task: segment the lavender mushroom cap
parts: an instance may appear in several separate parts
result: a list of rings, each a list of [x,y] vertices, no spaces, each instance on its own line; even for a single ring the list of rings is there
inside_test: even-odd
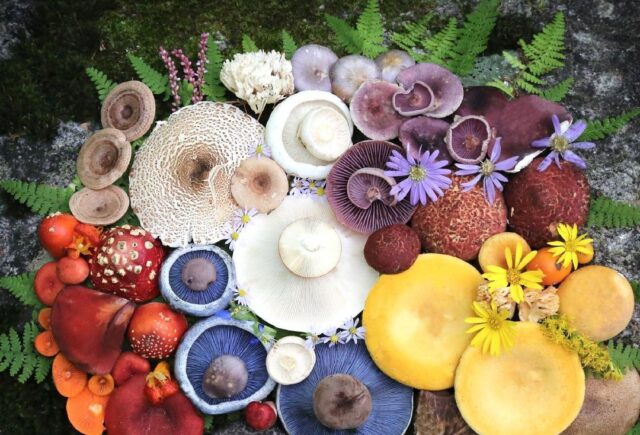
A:
[[[403,70],[411,66],[415,65],[415,60],[405,51],[396,49],[392,49],[376,57],[375,62],[381,71],[381,76],[382,80],[390,82],[395,82],[398,73]]]
[[[374,80],[382,78],[380,70],[374,61],[363,56],[357,55],[350,55],[341,58],[334,64],[330,71],[330,76],[332,88],[332,92],[346,102],[350,102],[354,94],[363,83],[368,80]]]
[[[367,137],[374,140],[390,140],[397,137],[399,127],[404,119],[397,113],[392,104],[392,96],[401,89],[397,85],[379,80],[364,82],[353,96],[350,106],[350,111],[353,123]]]
[[[408,90],[402,90],[395,93],[392,98],[393,107],[397,112],[403,116],[413,116],[423,114],[428,112],[434,107],[436,103],[432,89],[423,82],[418,81]]]
[[[428,63],[419,63],[400,72],[396,78],[397,82],[406,90],[410,90],[416,82],[421,82],[430,88],[433,93],[435,101],[429,110],[425,115],[437,118],[443,118],[455,112],[462,101],[464,92],[462,85],[458,77],[447,69],[436,64]]]
[[[297,91],[312,90],[318,90],[330,92],[332,87],[329,72],[334,63],[338,60],[337,55],[330,49],[324,46],[312,44],[302,46],[296,50],[291,59],[294,79],[294,84]]]
[[[449,128],[445,139],[449,153],[454,160],[463,163],[476,163],[482,160],[486,156],[489,143],[492,139],[491,128],[483,116],[468,115],[464,117],[459,117]]]
[[[439,160],[447,160],[449,164],[453,162],[446,147],[445,138],[450,124],[440,119],[421,116],[417,116],[403,121],[399,129],[399,139],[405,150],[415,158],[420,158],[420,152],[439,150]]]

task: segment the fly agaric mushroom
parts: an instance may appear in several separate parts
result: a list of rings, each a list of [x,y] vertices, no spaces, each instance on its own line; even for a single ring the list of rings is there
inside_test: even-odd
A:
[[[373,60],[360,55],[349,55],[339,59],[332,67],[330,71],[330,75],[332,87],[332,92],[348,104],[353,95],[362,84],[368,80],[379,80],[381,77],[381,71]]]
[[[130,175],[130,190],[131,204],[143,227],[162,240],[163,244],[172,247],[186,246],[190,240],[197,244],[215,243],[225,237],[225,225],[231,218],[237,207],[231,195],[231,178],[243,159],[248,157],[250,148],[264,143],[264,128],[255,119],[233,106],[227,104],[208,102],[201,102],[184,108],[173,113],[166,122],[159,123],[136,154]]]
[[[302,91],[289,97],[275,107],[267,123],[265,132],[266,142],[271,149],[273,158],[288,174],[315,179],[324,179],[331,168],[333,162],[351,146],[353,127],[348,107],[337,97],[327,92],[317,91]]]
[[[338,60],[337,56],[330,48],[315,44],[309,44],[300,47],[296,50],[291,58],[294,80],[295,89],[298,91],[315,90],[331,92],[332,87],[329,72],[334,63]]]
[[[150,128],[153,123],[155,116],[155,99],[152,92],[147,85],[139,81],[128,81],[119,84],[110,91],[103,103],[101,111],[101,123],[104,128],[114,128],[123,132],[128,141],[133,141],[143,136]]]
[[[470,164],[479,162],[486,156],[489,144],[492,139],[492,135],[491,128],[483,116],[468,115],[464,117],[457,117],[448,129],[445,139],[447,146],[448,153],[455,161]]]
[[[77,174],[84,186],[93,189],[101,189],[110,185],[123,175],[127,169],[131,159],[132,151],[131,146],[122,131],[112,128],[106,128],[93,134],[82,146],[76,162]]]
[[[236,244],[233,256],[238,282],[248,293],[248,304],[251,310],[267,322],[279,328],[295,331],[325,330],[340,324],[347,318],[352,318],[362,310],[368,292],[379,275],[366,264],[362,251],[367,237],[352,232],[338,223],[328,203],[305,196],[287,196],[281,206],[268,215],[258,215],[247,224]]]
[[[282,168],[274,161],[265,157],[252,157],[243,161],[235,172],[231,180],[231,192],[234,199],[240,207],[248,209],[255,209],[261,213],[267,213],[276,208],[282,201],[287,194],[289,189],[289,185],[287,177]]]
[[[417,116],[405,120],[399,127],[398,138],[407,153],[418,159],[422,153],[427,151],[432,152],[436,150],[439,151],[439,159],[446,160],[450,163],[453,162],[449,154],[446,146],[445,139],[449,126],[447,122],[440,119],[432,118],[424,116]]]
[[[314,367],[316,360],[314,349],[305,345],[305,340],[296,336],[285,336],[276,342],[269,351],[266,361],[266,367],[271,378],[281,385],[289,385],[299,383],[308,377]]]
[[[159,302],[151,302],[140,306],[135,310],[128,327],[127,334],[132,350],[145,358],[158,359],[169,358],[176,349],[180,340],[189,326],[184,315],[173,310],[166,304]]]
[[[352,119],[356,127],[367,137],[374,140],[391,140],[397,137],[399,128],[404,119],[394,108],[392,102],[392,98],[395,93],[399,92],[400,88],[395,84],[379,80],[370,80],[363,83],[356,91],[353,95],[350,105],[350,111]]]
[[[235,271],[230,257],[225,251],[216,246],[200,246],[193,245],[177,249],[163,262],[160,279],[160,287],[162,295],[173,308],[191,315],[205,317],[212,315],[228,306],[232,298],[236,284]]]
[[[362,343],[349,343],[333,346],[324,344],[316,346],[317,361],[309,377],[296,385],[281,385],[277,392],[277,403],[278,413],[287,433],[294,434],[329,434],[337,431],[353,429],[362,434],[400,434],[405,432],[410,424],[413,408],[413,393],[412,389],[397,383],[382,373],[374,364]]]
[[[101,226],[113,224],[125,215],[129,207],[129,198],[124,190],[117,186],[111,185],[104,188],[96,190],[88,188],[84,188],[72,195],[69,201],[69,207],[73,215],[82,223]]]
[[[106,232],[102,236],[101,242],[89,260],[90,268],[90,281],[95,288],[105,292],[114,294],[138,302],[146,301],[154,298],[159,294],[158,283],[160,266],[164,255],[164,251],[160,243],[142,228],[125,225],[120,227],[115,227]]]
[[[378,67],[381,71],[381,79],[388,82],[395,82],[398,73],[403,70],[411,66],[415,65],[415,60],[405,51],[396,49],[392,49],[377,56],[375,62]]]
[[[275,381],[270,378],[264,365],[270,345],[262,342],[254,335],[252,325],[247,322],[213,316],[194,324],[184,336],[176,354],[174,371],[181,388],[197,408],[205,414],[224,414],[242,409],[251,402],[261,400],[268,396],[275,386]]]

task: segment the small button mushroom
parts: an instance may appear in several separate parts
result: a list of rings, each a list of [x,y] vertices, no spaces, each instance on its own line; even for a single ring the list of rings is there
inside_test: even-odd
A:
[[[209,285],[216,280],[216,268],[211,262],[204,258],[193,258],[186,263],[183,268],[181,274],[182,282],[189,288],[194,291],[203,291],[207,289]]]
[[[363,56],[357,55],[350,55],[341,58],[331,67],[330,75],[332,87],[332,92],[346,102],[349,103],[353,95],[363,82],[369,80],[374,80],[382,78],[380,70],[374,61]]]
[[[331,81],[329,75],[329,71],[338,59],[337,55],[333,51],[327,47],[315,44],[309,44],[300,47],[296,50],[291,59],[294,79],[294,83],[296,91],[313,90],[317,90],[331,92]]]
[[[399,72],[411,66],[415,65],[415,60],[405,51],[396,49],[392,49],[376,57],[375,62],[381,71],[381,79],[388,82],[395,82],[396,77]]]
[[[356,429],[366,421],[372,409],[372,399],[368,388],[361,382],[352,376],[345,374],[334,374],[326,377],[319,382],[313,394],[313,407],[315,415],[322,424],[330,429],[341,430]]]
[[[388,206],[394,206],[397,202],[395,196],[391,195],[391,188],[396,185],[395,178],[384,175],[384,170],[379,168],[361,168],[354,172],[349,179],[347,183],[347,194],[349,199],[353,204],[362,209],[368,209],[374,201],[381,201]]]
[[[295,384],[301,382],[309,376],[316,362],[316,356],[313,348],[305,347],[305,340],[296,336],[287,336],[282,338],[272,347],[267,356],[266,365],[270,377],[280,384],[285,385]]]
[[[307,150],[314,156],[319,159],[329,162],[335,161],[341,155],[351,146],[351,136],[352,132],[348,122],[338,110],[328,107],[320,107],[310,111],[304,118],[299,126],[298,137]]]
[[[206,395],[212,398],[229,398],[243,391],[247,385],[248,381],[248,372],[244,361],[240,358],[234,355],[222,355],[213,360],[204,374],[202,388]]]

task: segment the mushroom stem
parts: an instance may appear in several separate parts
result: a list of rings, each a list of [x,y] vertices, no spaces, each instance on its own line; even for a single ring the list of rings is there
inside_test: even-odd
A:
[[[347,181],[347,194],[350,201],[359,208],[364,209],[368,209],[374,201],[379,200],[388,206],[394,206],[398,201],[390,194],[390,190],[396,183],[394,178],[386,176],[383,169],[372,167],[367,167],[355,171]]]
[[[342,114],[333,108],[327,107],[319,107],[308,112],[304,117],[298,129],[298,137],[300,141],[313,156],[324,161],[331,162],[335,160],[346,151],[351,144],[351,130],[348,122]]]
[[[245,362],[240,358],[234,355],[223,355],[214,359],[210,364],[203,377],[203,389],[206,395],[212,398],[229,398],[240,393],[246,388],[248,381],[248,373]]]
[[[336,430],[343,430],[354,429],[360,426],[367,420],[372,409],[372,401],[371,394],[366,386],[353,376],[345,374],[334,374],[326,377],[320,381],[313,394],[313,408],[317,418],[324,426]]]

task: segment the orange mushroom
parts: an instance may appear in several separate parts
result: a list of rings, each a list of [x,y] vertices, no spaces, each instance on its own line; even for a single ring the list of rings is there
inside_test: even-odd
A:
[[[79,369],[68,360],[63,354],[59,353],[54,359],[52,367],[52,374],[55,386],[58,393],[65,397],[73,397],[81,393],[87,383],[87,374]]]
[[[105,429],[104,422],[105,410],[110,396],[102,396],[93,394],[87,386],[77,395],[68,399],[66,406],[68,419],[75,429],[85,435],[101,435]]]
[[[51,315],[51,308],[49,307],[45,307],[40,310],[38,314],[38,323],[43,329],[48,330],[50,329]]]
[[[95,375],[90,378],[88,382],[88,389],[94,394],[100,396],[107,396],[113,392],[115,384],[113,378],[109,373],[104,375]]]
[[[37,351],[42,355],[48,357],[52,357],[59,353],[59,348],[50,330],[45,330],[37,335],[34,342],[34,346]]]

